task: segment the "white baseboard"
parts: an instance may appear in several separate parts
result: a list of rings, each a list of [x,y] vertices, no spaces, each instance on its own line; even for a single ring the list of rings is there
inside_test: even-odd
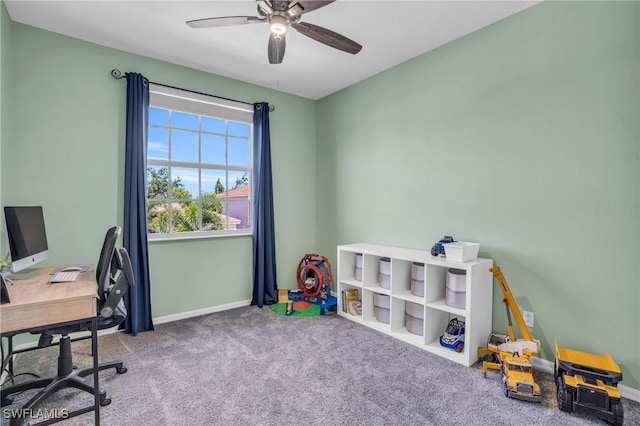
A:
[[[531,357],[530,359],[532,366],[536,369],[549,373],[553,374],[555,369],[555,363],[551,361],[545,360],[538,357]],[[638,402],[640,402],[640,390],[619,384],[617,387],[622,397]]]
[[[208,314],[251,305],[250,304],[251,300],[247,299],[248,300],[244,300],[227,304],[221,305],[175,314],[159,317],[153,318],[153,324],[161,324],[174,321],[195,317]]]
[[[640,402],[640,390],[629,387],[620,384],[617,386],[622,396],[628,399],[638,402]]]

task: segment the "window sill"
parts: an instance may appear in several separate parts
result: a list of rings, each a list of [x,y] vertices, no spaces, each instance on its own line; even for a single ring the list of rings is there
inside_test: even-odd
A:
[[[162,235],[152,234],[148,234],[148,242],[151,243],[159,242],[176,241],[196,240],[207,239],[229,238],[242,237],[251,237],[253,232],[239,232],[237,233],[213,234],[200,233],[188,235],[180,234]]]

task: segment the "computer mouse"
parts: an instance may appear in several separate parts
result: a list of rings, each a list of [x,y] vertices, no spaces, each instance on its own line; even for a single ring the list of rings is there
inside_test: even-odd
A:
[[[82,269],[82,267],[78,266],[70,266],[62,269],[60,270],[63,272],[81,271]]]

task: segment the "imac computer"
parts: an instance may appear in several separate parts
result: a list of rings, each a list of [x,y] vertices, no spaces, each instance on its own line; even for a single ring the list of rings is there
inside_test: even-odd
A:
[[[9,243],[9,248],[11,259],[11,279],[30,278],[29,274],[14,274],[45,260],[48,258],[48,246],[45,228],[43,210],[41,206],[22,206],[10,207],[4,206],[5,219]]]

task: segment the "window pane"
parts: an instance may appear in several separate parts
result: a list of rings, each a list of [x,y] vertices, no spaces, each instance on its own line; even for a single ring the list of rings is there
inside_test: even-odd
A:
[[[219,170],[201,169],[201,196],[203,197],[207,194],[217,194],[224,193],[227,187],[226,178],[226,170]]]
[[[201,124],[201,131],[217,133],[224,134],[225,132],[225,120],[209,117],[203,116]]]
[[[190,114],[182,112],[177,111],[173,111],[171,115],[171,121],[172,127],[175,127],[187,129],[198,130],[198,115]]]
[[[229,171],[229,183],[230,191],[242,187],[248,187],[250,183],[249,180],[249,173],[244,171]]]
[[[229,128],[228,133],[231,135],[238,136],[249,137],[250,128],[249,124],[230,121],[229,124]]]
[[[172,223],[174,232],[192,232],[200,230],[200,215],[198,202],[176,202],[172,203]]]
[[[203,218],[202,231],[208,231],[221,230],[225,229],[225,220],[223,215],[215,210],[212,206],[216,203],[214,202],[208,201],[203,204]]]
[[[229,171],[229,184],[231,189],[224,194],[226,203],[225,208],[223,213],[228,216],[228,229],[245,229],[250,227],[250,184],[248,172],[243,172]]]
[[[225,138],[222,136],[217,136],[206,134],[202,134],[201,137],[201,161],[204,163],[225,165]]]
[[[228,138],[228,163],[229,165],[250,167],[250,154],[249,141],[246,139]]]
[[[169,116],[169,110],[154,107],[150,107],[149,112],[149,123],[159,125],[168,126]]]
[[[148,233],[167,233],[169,229],[168,222],[168,202],[152,202],[147,203],[147,211]]]
[[[168,198],[168,184],[169,180],[168,173],[168,167],[164,166],[147,166],[147,199],[164,199]]]
[[[224,229],[224,220],[221,214],[223,210],[223,205],[224,201],[221,197],[224,193],[226,185],[226,170],[201,170],[202,192],[201,194],[202,204],[203,230],[219,230]]]
[[[148,159],[159,159],[168,160],[168,130],[165,128],[154,127],[150,127],[148,135]]]
[[[171,189],[171,199],[187,200],[196,198],[199,193],[199,168],[191,168],[171,167],[171,180],[172,184]]]
[[[194,132],[178,130],[171,130],[171,160],[175,161],[198,162],[198,133]]]

